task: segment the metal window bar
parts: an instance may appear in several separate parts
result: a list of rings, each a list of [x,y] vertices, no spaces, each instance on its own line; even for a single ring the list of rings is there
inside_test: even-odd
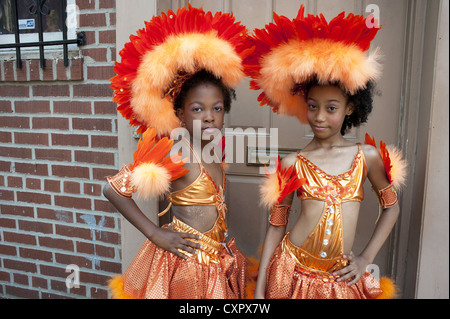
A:
[[[36,12],[31,12],[37,15],[38,25],[38,30],[39,42],[32,42],[22,43],[20,42],[18,9],[17,0],[13,0],[12,3],[12,7],[13,19],[15,27],[15,43],[5,44],[0,44],[0,49],[7,48],[15,48],[16,52],[16,62],[17,68],[22,69],[21,48],[26,47],[39,47],[40,63],[40,68],[45,68],[45,62],[44,47],[47,46],[63,45],[63,52],[64,64],[67,68],[69,66],[68,51],[68,44],[76,44],[79,46],[85,45],[86,41],[84,32],[77,32],[77,39],[67,40],[67,24],[66,26],[67,15],[66,11],[67,5],[67,0],[61,0],[61,5],[62,29],[63,40],[51,41],[43,41],[43,31],[42,16],[48,14],[43,12],[43,10],[46,0],[35,0],[36,6]]]

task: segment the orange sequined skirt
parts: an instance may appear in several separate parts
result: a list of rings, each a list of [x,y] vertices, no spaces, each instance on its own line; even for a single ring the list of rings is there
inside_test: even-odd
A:
[[[238,299],[245,298],[245,286],[247,279],[247,260],[241,251],[236,247],[234,239],[225,244],[217,241],[207,235],[216,233],[218,222],[209,233],[202,234],[189,226],[174,218],[170,226],[175,231],[193,233],[202,237],[199,242],[205,249],[185,260],[157,246],[148,240],[143,245],[131,264],[123,275],[113,278],[109,284],[113,298],[122,299]]]
[[[380,282],[369,273],[365,273],[355,285],[347,286],[347,282],[337,282],[335,278],[331,273],[312,269],[300,264],[295,258],[298,248],[289,241],[287,234],[272,257],[267,271],[266,298],[271,299],[372,299],[379,298],[383,292]],[[388,298],[394,296],[383,296],[383,298]]]

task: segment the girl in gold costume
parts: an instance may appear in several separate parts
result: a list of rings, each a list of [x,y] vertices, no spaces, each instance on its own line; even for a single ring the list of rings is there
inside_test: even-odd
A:
[[[132,36],[121,53],[122,62],[117,64],[115,70],[117,74],[112,80],[115,95],[114,99],[119,105],[118,109],[131,125],[140,126],[139,131],[144,132],[134,156],[134,163],[127,165],[115,176],[109,178],[103,193],[123,215],[148,238],[137,255],[123,275],[115,277],[110,283],[113,298],[172,298],[176,299],[193,298],[245,298],[246,268],[246,258],[236,247],[233,239],[227,242],[226,207],[224,201],[225,175],[222,165],[222,153],[209,150],[210,155],[216,158],[210,163],[206,163],[201,155],[210,141],[195,135],[195,120],[199,125],[201,135],[212,135],[223,128],[224,113],[229,111],[235,87],[244,76],[242,61],[245,53],[241,46],[246,34],[245,27],[235,22],[233,15],[218,13],[214,15],[189,6],[154,18],[136,36]],[[170,205],[160,216],[172,209],[173,218],[171,223],[160,228],[151,222],[139,209],[131,197],[134,192],[145,198],[149,197],[166,196]],[[169,154],[176,143],[167,137],[173,130],[182,126],[190,135],[178,141],[189,154]],[[197,144],[202,146],[199,150],[193,148]]]
[[[334,298],[391,298],[395,296],[395,287],[392,281],[386,278],[379,280],[366,271],[390,233],[400,213],[396,193],[404,179],[405,165],[397,151],[382,144],[379,151],[369,136],[365,145],[352,143],[343,137],[346,131],[365,122],[372,109],[372,91],[374,83],[380,73],[377,50],[368,55],[364,54],[379,29],[367,27],[366,20],[361,16],[340,14],[328,24],[323,16],[304,15],[303,5],[294,21],[274,14],[274,23],[261,30],[255,30],[254,35],[249,37],[248,45],[256,49],[246,61],[247,74],[253,78],[252,88],[264,90],[259,99],[262,105],[267,104],[273,108],[274,112],[296,116],[302,121],[309,124],[314,134],[312,141],[301,151],[284,157],[277,165],[276,173],[268,176],[261,188],[262,201],[270,211],[270,223],[264,242],[255,294],[255,298]],[[371,239],[363,251],[358,256],[352,252],[361,202],[364,198],[363,183],[368,178],[379,198],[383,210]],[[286,234],[289,212],[295,192],[301,201],[301,214],[290,232]]]

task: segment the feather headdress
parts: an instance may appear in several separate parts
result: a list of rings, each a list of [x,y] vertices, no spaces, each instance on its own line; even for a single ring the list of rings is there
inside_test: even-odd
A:
[[[236,21],[232,14],[218,12],[214,15],[210,12],[205,13],[202,8],[198,9],[190,6],[179,9],[176,14],[171,10],[153,18],[150,22],[145,22],[145,28],[137,31],[137,35],[130,35],[130,42],[126,43],[124,49],[120,52],[121,62],[116,62],[115,71],[117,75],[111,79],[114,95],[113,99],[118,105],[118,111],[129,121],[131,126],[139,126],[138,133],[142,133],[149,127],[154,127],[160,136],[170,134],[171,130],[179,126],[179,121],[174,112],[172,101],[186,79],[191,75],[202,69],[209,71],[222,80],[225,85],[231,88],[236,87],[240,81],[245,76],[242,64],[243,59],[249,51],[243,44],[247,34],[247,28]]]
[[[365,54],[379,29],[367,27],[366,22],[371,16],[366,19],[362,16],[350,14],[346,17],[344,11],[328,23],[322,13],[318,16],[310,15],[304,16],[305,7],[302,5],[296,18],[292,20],[274,13],[274,23],[266,25],[265,29],[255,29],[254,35],[247,37],[247,46],[254,48],[254,52],[244,60],[246,74],[252,78],[251,89],[263,91],[258,100],[262,106],[267,104],[277,113],[297,116],[302,122],[306,123],[306,104],[304,86],[312,80],[317,80],[319,84],[336,83],[347,93],[354,94],[359,90],[365,88],[368,82],[376,80],[381,73],[381,66],[378,62],[379,58],[379,51],[375,50],[372,54]]]

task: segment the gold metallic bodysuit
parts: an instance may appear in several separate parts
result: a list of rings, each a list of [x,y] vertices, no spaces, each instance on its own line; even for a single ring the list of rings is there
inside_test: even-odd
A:
[[[299,178],[305,178],[309,181],[298,193],[298,197],[302,200],[316,200],[324,202],[324,207],[319,221],[300,248],[290,242],[288,233],[280,244],[271,259],[267,272],[266,298],[273,299],[291,298],[295,299],[326,298],[377,298],[382,292],[379,281],[366,272],[357,283],[348,287],[346,282],[338,282],[333,272],[346,266],[349,262],[343,258],[344,250],[344,239],[342,215],[342,203],[352,201],[362,202],[364,195],[363,185],[367,175],[367,168],[361,145],[358,145],[358,152],[353,161],[351,169],[342,174],[335,176],[327,174],[313,163],[299,153],[295,168]]]
[[[329,175],[299,153],[295,168],[299,178],[305,178],[309,181],[298,194],[300,200],[312,199],[324,202],[324,208],[319,222],[303,244],[297,250],[299,263],[309,268],[327,272],[331,272],[344,267],[348,262],[342,258],[344,251],[343,231],[342,218],[342,203],[350,201],[356,201],[361,202],[364,198],[364,192],[363,185],[367,175],[367,169],[364,156],[361,145],[358,145],[358,152],[353,161],[351,169],[344,173],[336,176]]]

